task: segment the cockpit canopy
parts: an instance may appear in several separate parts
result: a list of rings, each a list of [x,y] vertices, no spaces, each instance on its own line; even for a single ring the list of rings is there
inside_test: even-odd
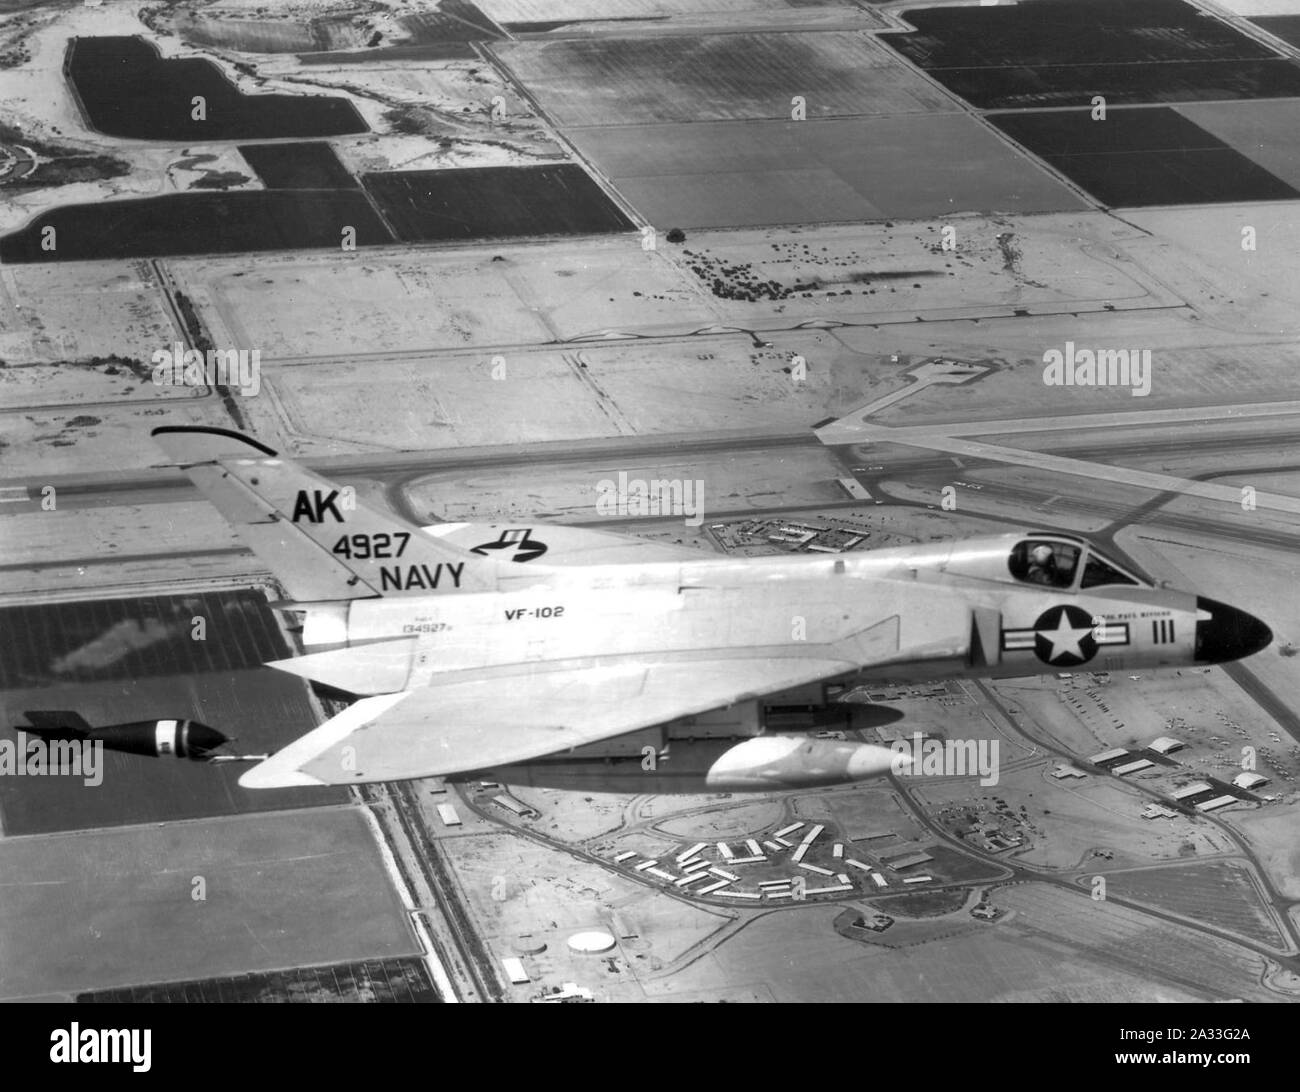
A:
[[[1143,586],[1143,582],[1134,577],[1089,544],[1048,535],[1023,539],[1012,548],[1008,563],[1011,576],[1019,582],[1062,589],[1088,589],[1106,586]]]

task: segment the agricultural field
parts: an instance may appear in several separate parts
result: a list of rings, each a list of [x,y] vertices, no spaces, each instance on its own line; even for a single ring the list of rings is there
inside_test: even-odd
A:
[[[335,190],[356,187],[358,183],[342,164],[331,146],[323,142],[302,142],[248,145],[240,146],[239,152],[268,189],[318,189]]]
[[[966,114],[932,114],[797,122],[718,122],[581,129],[570,134],[575,144],[612,180],[619,191],[650,223],[663,228],[735,227],[929,217],[958,212],[1068,212],[1086,207],[1083,200]]]
[[[443,171],[407,171],[365,175],[362,182],[402,241],[418,242],[631,231],[633,225],[585,171],[574,163],[525,167],[490,167]]]
[[[385,871],[370,828],[360,810],[337,808],[79,833],[74,837],[0,839],[0,866],[8,879],[0,889],[0,912],[8,925],[0,940],[0,998],[67,995],[134,982],[155,983],[333,963],[414,955],[419,948]],[[204,898],[193,898],[200,877]]]
[[[236,670],[287,655],[289,650],[262,598],[251,590],[221,595],[204,591],[185,596],[0,607],[0,630],[42,636],[26,644],[7,643],[0,659],[0,687],[66,685],[80,681]],[[204,640],[192,638],[192,617],[205,619]],[[209,622],[213,633],[205,633]]]
[[[120,200],[91,205],[64,205],[41,214],[22,229],[0,237],[0,261],[8,263],[91,260],[326,247],[339,249],[346,228],[354,228],[357,247],[393,242],[393,238],[360,191],[256,191],[168,195],[163,197]],[[47,226],[55,231],[53,249],[45,245]]]
[[[1087,110],[989,114],[994,124],[1109,207],[1116,207],[1287,200],[1300,197],[1298,191],[1170,107],[1110,111],[1104,123],[1090,121]]]
[[[1300,14],[1288,14],[1252,18],[1251,22],[1283,41],[1291,45],[1300,47]]]
[[[367,131],[367,127],[353,104],[345,98],[275,94],[247,95],[240,91],[213,62],[203,58],[163,59],[155,45],[141,37],[108,36],[74,39],[68,49],[67,72],[89,124],[104,134],[132,139],[180,141],[234,139],[315,138]],[[200,120],[193,117],[195,95],[206,99],[206,116]]]
[[[1011,5],[991,11],[986,7],[944,7],[908,11],[904,18],[918,29],[913,33],[885,33],[880,37],[960,97],[983,109],[1087,105],[1099,93],[1110,105],[1187,101],[1285,97],[1300,94],[1300,65],[1181,0],[1058,0],[1052,3]]]
[[[778,34],[726,34],[640,38],[604,38],[504,43],[491,47],[562,128],[697,121],[791,119],[794,96],[803,98],[807,118],[952,112],[957,106],[931,83],[902,64],[871,37],[846,32],[782,33]]]
[[[1250,103],[1203,103],[1183,105],[1177,108],[1178,113],[1256,164],[1294,188],[1300,189],[1300,145],[1295,138],[1300,129],[1300,101],[1287,99]]]
[[[131,986],[78,993],[74,999],[79,1003],[253,1003],[286,1002],[439,1003],[442,999],[430,978],[425,960],[411,957],[297,968],[209,979]]]
[[[412,44],[488,40],[502,38],[502,33],[479,8],[468,0],[441,0],[437,10],[401,16],[396,22]]]

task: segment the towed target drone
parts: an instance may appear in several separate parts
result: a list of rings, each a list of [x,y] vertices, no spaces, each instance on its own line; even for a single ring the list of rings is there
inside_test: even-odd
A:
[[[104,749],[152,757],[169,757],[207,762],[240,761],[261,761],[266,755],[238,755],[213,753],[232,740],[217,729],[190,719],[169,719],[147,720],[92,728],[80,714],[70,711],[26,711],[24,715],[30,723],[17,726],[18,730],[38,737],[47,742],[101,743]]]

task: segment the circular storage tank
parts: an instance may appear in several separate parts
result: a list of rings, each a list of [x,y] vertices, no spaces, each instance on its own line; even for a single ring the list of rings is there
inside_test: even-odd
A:
[[[569,948],[577,953],[588,954],[598,954],[608,951],[614,947],[615,943],[614,937],[608,933],[601,931],[586,931],[572,935],[568,941]]]
[[[547,949],[547,943],[529,938],[521,938],[513,944],[514,951],[519,955],[535,956],[544,953]]]

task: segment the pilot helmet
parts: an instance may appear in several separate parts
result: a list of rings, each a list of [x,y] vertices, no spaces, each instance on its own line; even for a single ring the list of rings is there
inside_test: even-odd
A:
[[[1039,565],[1046,565],[1051,561],[1053,554],[1052,548],[1047,545],[1040,544],[1032,549],[1031,554],[1031,558],[1033,562]]]

